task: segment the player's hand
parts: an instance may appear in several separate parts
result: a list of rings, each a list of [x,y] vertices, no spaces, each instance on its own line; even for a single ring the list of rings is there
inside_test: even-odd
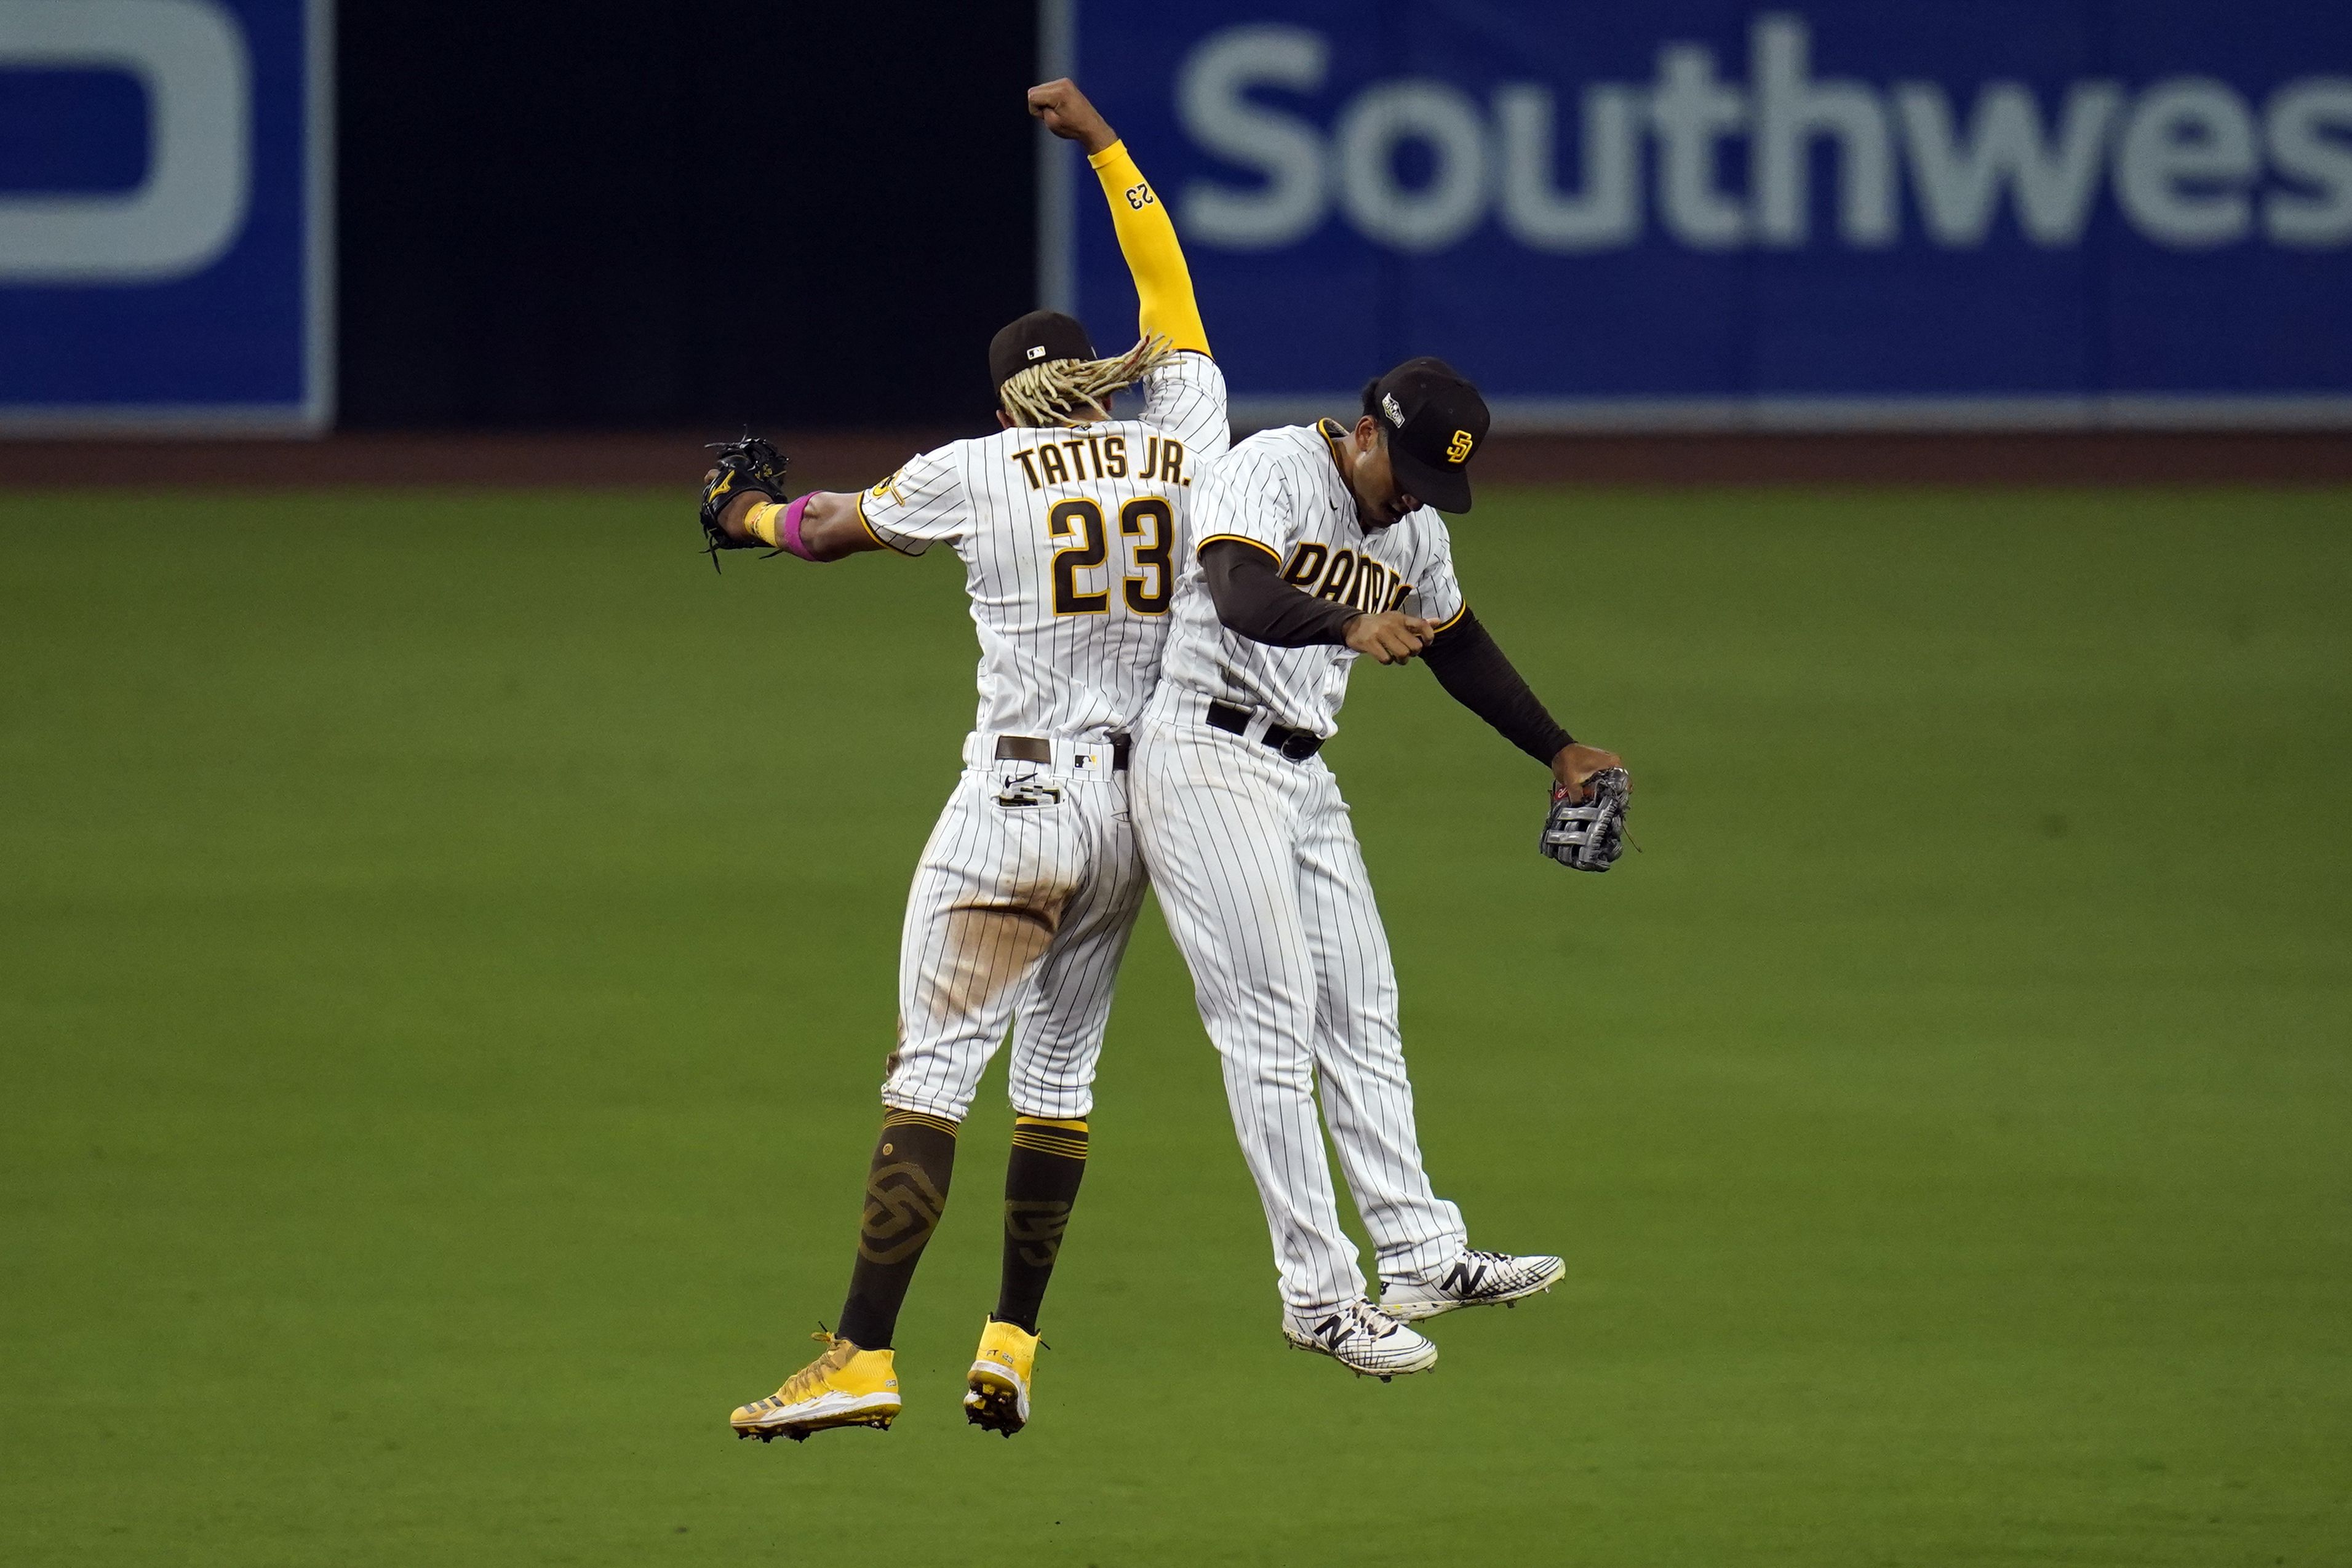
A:
[[[1434,628],[1423,617],[1395,612],[1360,614],[1347,622],[1344,631],[1347,646],[1384,664],[1402,664],[1434,639]]]
[[[1074,82],[1066,78],[1028,89],[1027,107],[1055,136],[1078,142],[1087,154],[1093,155],[1112,145],[1118,139],[1107,122]]]
[[[749,513],[757,506],[769,501],[772,498],[757,491],[746,491],[729,502],[719,515],[719,525],[729,537],[737,539],[749,539],[751,536],[748,525]]]
[[[1567,790],[1570,801],[1582,804],[1591,794],[1587,782],[1597,773],[1623,766],[1617,754],[1599,747],[1572,743],[1560,750],[1553,758],[1552,768],[1558,784]]]

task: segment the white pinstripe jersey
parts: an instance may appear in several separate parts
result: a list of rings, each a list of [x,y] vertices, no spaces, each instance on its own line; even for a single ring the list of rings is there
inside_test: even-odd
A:
[[[1086,736],[1129,728],[1157,681],[1177,571],[1175,556],[1202,474],[1230,443],[1223,373],[1208,356],[1185,351],[1150,372],[1139,417],[1066,428],[1018,428],[950,444],[918,457],[859,497],[859,516],[877,540],[905,554],[919,554],[933,542],[949,541],[963,560],[980,646],[978,730],[1037,736]]]
[[[1444,627],[1458,620],[1465,607],[1445,524],[1435,509],[1422,507],[1388,528],[1367,532],[1359,522],[1354,498],[1339,469],[1334,445],[1345,431],[1329,421],[1259,432],[1236,446],[1205,476],[1195,497],[1165,660],[1165,677],[1213,698],[1266,713],[1280,724],[1328,737],[1334,733],[1356,652],[1335,644],[1283,649],[1242,638],[1220,622],[1197,556],[1201,547],[1218,538],[1244,539],[1273,554],[1286,580],[1311,594],[1372,612],[1402,609]]]

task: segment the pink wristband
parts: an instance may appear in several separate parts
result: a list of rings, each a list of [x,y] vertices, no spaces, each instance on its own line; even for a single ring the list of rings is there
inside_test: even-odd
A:
[[[814,493],[811,491],[790,502],[785,507],[780,535],[780,542],[782,549],[804,559],[814,560],[814,557],[803,543],[801,535],[803,515]]]

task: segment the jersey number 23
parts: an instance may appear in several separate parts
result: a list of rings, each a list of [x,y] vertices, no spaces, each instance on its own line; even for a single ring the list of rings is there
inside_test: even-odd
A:
[[[1105,614],[1109,607],[1108,591],[1080,591],[1077,573],[1105,566],[1110,544],[1101,507],[1092,498],[1074,497],[1055,503],[1048,515],[1048,535],[1058,542],[1053,557],[1054,609],[1056,615]],[[1118,510],[1118,533],[1127,545],[1136,571],[1122,577],[1121,592],[1128,610],[1140,615],[1164,615],[1172,598],[1172,508],[1166,497],[1141,496],[1126,501]]]

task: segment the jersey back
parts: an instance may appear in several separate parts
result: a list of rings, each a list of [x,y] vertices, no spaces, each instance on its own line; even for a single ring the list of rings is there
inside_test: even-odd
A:
[[[1158,678],[1195,481],[1229,442],[1222,372],[1206,355],[1181,352],[1146,377],[1139,415],[1072,427],[1021,427],[950,444],[919,456],[859,497],[858,515],[877,541],[910,556],[947,541],[962,559],[980,648],[978,730],[1067,737],[1126,731],[1137,719]]]

